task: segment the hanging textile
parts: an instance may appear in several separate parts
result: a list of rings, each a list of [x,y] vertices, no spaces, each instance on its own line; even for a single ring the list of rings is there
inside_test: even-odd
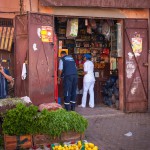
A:
[[[67,27],[66,36],[69,40],[70,39],[77,37],[78,31],[78,19],[68,19],[67,23]]]
[[[14,28],[12,27],[0,27],[0,50],[4,50],[11,51],[13,39],[14,32]]]

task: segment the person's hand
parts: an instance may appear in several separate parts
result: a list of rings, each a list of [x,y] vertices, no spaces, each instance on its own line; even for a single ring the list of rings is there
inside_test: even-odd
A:
[[[3,73],[4,71],[4,69],[1,65],[0,67],[0,72]]]
[[[87,74],[87,72],[83,72],[83,76]]]
[[[58,84],[60,84],[61,80],[60,76],[59,78],[58,76]]]

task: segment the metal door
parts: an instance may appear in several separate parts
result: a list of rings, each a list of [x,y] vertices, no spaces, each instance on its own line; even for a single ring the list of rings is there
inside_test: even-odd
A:
[[[54,18],[53,16],[41,14],[40,14],[33,13],[29,14],[29,95],[32,100],[34,104],[38,105],[42,103],[53,102],[54,100],[54,46],[53,41],[54,43],[54,36],[53,38],[54,32]],[[51,31],[52,37],[51,42],[47,42],[42,39],[42,37],[41,33],[45,34],[46,31],[48,34],[48,31],[41,29],[43,28],[52,28],[52,33]]]
[[[33,103],[33,104],[38,105],[42,103],[50,102],[54,101],[54,46],[53,41],[54,21],[53,17],[54,16],[31,13],[32,14],[22,15],[16,16],[15,23],[15,95],[19,97],[22,96],[29,96]],[[41,35],[41,31],[42,27],[52,28],[52,33],[51,40],[50,42],[46,41],[43,42]],[[24,80],[21,79],[21,76],[23,63],[26,63],[27,71],[27,78]]]
[[[148,22],[147,20],[127,19],[124,22],[125,31],[124,33],[124,37],[125,57],[125,111],[128,112],[145,112],[147,111],[148,103],[148,69],[147,65],[148,59]]]
[[[21,77],[23,63],[26,61],[28,61],[28,56],[27,58],[28,52],[28,19],[27,15],[22,15],[20,16],[16,16],[15,21],[15,48],[14,52],[15,54],[15,77],[14,75],[15,81],[15,96],[19,97],[24,96],[28,96],[29,93],[28,88],[28,75],[26,80],[22,80]]]

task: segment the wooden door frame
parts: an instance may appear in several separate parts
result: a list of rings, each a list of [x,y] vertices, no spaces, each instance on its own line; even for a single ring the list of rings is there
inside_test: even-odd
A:
[[[149,47],[148,51],[149,49],[148,58],[148,110],[150,113],[150,78],[149,80],[150,74],[150,10],[149,8],[149,12],[148,25],[148,39],[149,43],[148,41],[148,49]]]
[[[121,28],[122,40],[122,46],[123,56],[118,58],[118,71],[119,87],[119,110],[123,111],[124,113],[125,109],[125,94],[124,90],[125,80],[125,70],[124,65],[125,67],[124,62],[125,64],[124,57],[124,20],[122,19],[118,19],[118,23],[120,23],[122,27],[121,26],[122,30]]]

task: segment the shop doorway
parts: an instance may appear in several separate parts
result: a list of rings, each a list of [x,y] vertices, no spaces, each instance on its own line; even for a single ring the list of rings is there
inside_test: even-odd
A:
[[[95,97],[95,105],[98,106],[103,104],[116,109],[119,109],[125,112],[146,112],[148,105],[148,96],[147,91],[148,87],[147,83],[148,79],[148,66],[147,68],[148,60],[148,36],[147,32],[148,28],[148,21],[140,19],[127,19],[121,20],[115,19],[79,18],[55,17],[55,31],[58,38],[59,48],[59,52],[64,49],[69,54],[73,56],[77,64],[78,70],[79,82],[77,92],[77,104],[81,103],[82,94],[83,90],[83,84],[82,86],[83,78],[82,74],[83,68],[83,61],[82,63],[83,54],[88,53],[92,54],[92,60],[94,64],[94,71],[96,80],[94,89]],[[63,89],[61,84],[59,87],[59,97],[63,100]],[[74,26],[78,25],[76,31],[71,31],[71,21]],[[87,101],[87,107],[88,105],[88,99]]]
[[[122,39],[121,31],[121,25],[120,20],[104,19],[97,19],[77,18],[55,17],[55,30],[58,40],[58,45],[59,49],[58,54],[64,49],[68,54],[73,56],[76,62],[78,70],[78,77],[77,100],[77,105],[81,103],[83,88],[83,55],[87,53],[92,54],[92,60],[94,64],[94,73],[96,81],[94,89],[95,99],[95,105],[98,106],[104,105],[118,109],[119,109],[119,67],[118,62],[120,61],[119,58],[123,57],[122,47],[122,40],[120,40],[120,44],[118,41],[119,38]],[[62,84],[58,86],[59,90],[59,96],[63,101],[63,89]],[[117,47],[118,45],[121,51],[117,51]],[[87,107],[88,105],[88,99],[87,101]],[[59,54],[58,57],[59,60]]]

